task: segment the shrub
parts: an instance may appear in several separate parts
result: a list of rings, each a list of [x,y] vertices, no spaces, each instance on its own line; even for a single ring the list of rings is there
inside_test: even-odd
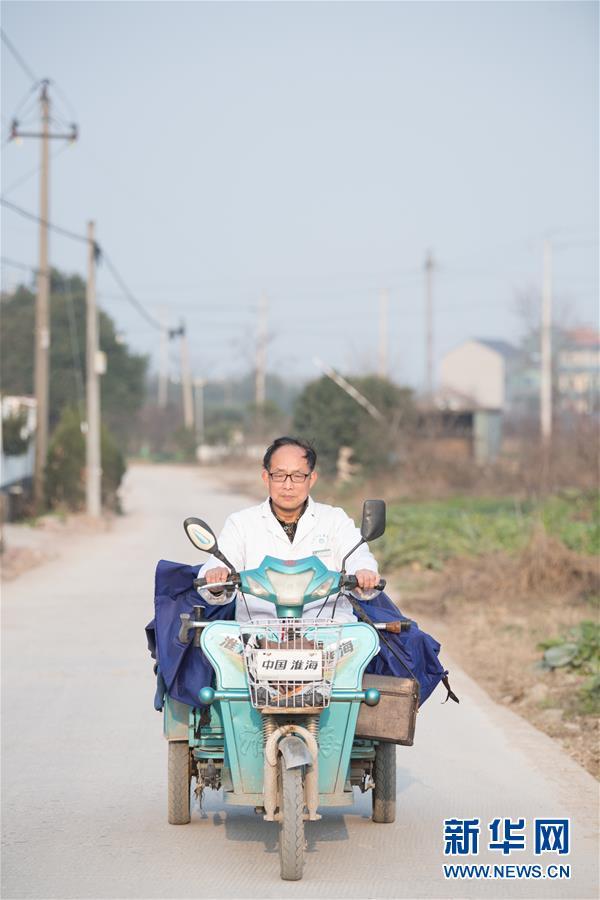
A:
[[[399,387],[385,379],[372,376],[352,379],[352,385],[383,415],[384,421],[375,421],[361,405],[328,377],[323,377],[307,385],[297,399],[294,409],[293,432],[312,442],[318,453],[320,470],[327,475],[335,474],[340,447],[351,447],[353,454],[353,462],[361,466],[366,473],[386,468],[398,453],[400,442],[399,426],[402,421],[404,429],[414,419],[415,413],[411,390]]]
[[[27,412],[23,410],[12,415],[7,416],[2,422],[2,444],[4,453],[8,456],[18,456],[23,454],[27,451],[30,441],[31,436],[27,431]]]
[[[78,410],[66,407],[53,434],[49,449],[46,471],[46,492],[48,507],[53,508],[62,506],[72,510],[81,510],[85,502],[85,475],[86,455],[85,438],[81,428],[81,419]],[[101,431],[102,503],[109,508],[118,509],[118,501],[117,492],[126,468],[123,456],[107,428],[103,425]]]

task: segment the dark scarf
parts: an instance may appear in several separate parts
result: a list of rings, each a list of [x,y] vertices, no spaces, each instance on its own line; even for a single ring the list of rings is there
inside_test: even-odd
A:
[[[308,501],[308,497],[305,502],[301,511],[296,520],[292,522],[285,522],[276,515],[274,511],[271,499],[269,498],[270,507],[273,514],[283,529],[291,543],[293,543],[299,520],[307,509]]]

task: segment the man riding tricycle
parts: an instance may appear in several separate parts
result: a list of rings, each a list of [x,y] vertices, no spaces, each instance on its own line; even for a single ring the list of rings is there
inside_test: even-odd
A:
[[[418,705],[446,675],[437,658],[438,644],[398,611],[385,594],[366,542],[378,538],[385,530],[385,504],[379,500],[365,501],[360,533],[342,511],[313,502],[308,493],[314,480],[314,460],[303,442],[285,437],[265,454],[263,476],[271,488],[266,504],[230,516],[218,541],[205,521],[191,517],[183,525],[194,546],[212,555],[201,569],[162,561],[157,569],[156,620],[147,628],[158,667],[157,708],[164,709],[164,732],[169,744],[168,813],[170,824],[189,823],[191,781],[200,800],[205,788],[222,789],[225,804],[251,806],[267,820],[280,822],[279,850],[281,878],[300,880],[304,863],[304,823],[322,818],[319,810],[353,804],[353,787],[373,793],[373,822],[390,823],[395,820],[396,744],[412,745]],[[267,539],[261,542],[256,519],[263,523]]]

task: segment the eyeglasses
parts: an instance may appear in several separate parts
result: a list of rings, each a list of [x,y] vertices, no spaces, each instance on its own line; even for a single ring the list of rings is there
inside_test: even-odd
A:
[[[285,483],[289,477],[292,483],[299,484],[304,483],[307,478],[312,474],[310,473],[305,473],[295,472],[290,474],[282,472],[268,472],[269,476],[274,483]]]

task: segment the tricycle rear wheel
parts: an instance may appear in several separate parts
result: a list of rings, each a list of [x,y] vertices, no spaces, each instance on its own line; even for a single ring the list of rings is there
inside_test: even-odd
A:
[[[304,790],[302,774],[302,767],[287,769],[283,757],[280,757],[279,763],[280,769],[280,825],[279,842],[280,870],[281,878],[285,880],[301,880],[303,872],[305,839],[304,834]]]
[[[175,825],[188,824],[190,820],[190,803],[191,769],[190,749],[187,741],[169,741],[168,746],[168,822]]]
[[[387,742],[381,742],[376,745],[373,775],[375,784],[372,794],[373,821],[377,823],[394,823],[396,815],[396,744]]]

